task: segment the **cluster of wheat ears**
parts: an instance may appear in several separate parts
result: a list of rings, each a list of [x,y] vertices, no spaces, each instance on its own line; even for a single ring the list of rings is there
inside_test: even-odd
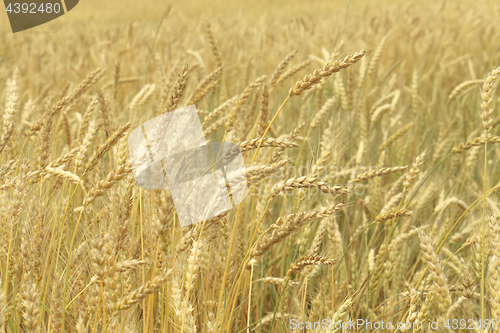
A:
[[[202,20],[186,28],[192,21],[174,10],[163,14],[172,18],[157,25],[137,24],[98,25],[90,22],[56,34],[0,34],[0,72],[3,77],[0,113],[0,332],[289,332],[291,319],[303,322],[363,320],[420,323],[440,319],[440,332],[447,319],[474,319],[473,331],[488,332],[494,329],[477,324],[500,319],[500,206],[496,196],[500,187],[498,133],[499,113],[495,111],[495,86],[500,70],[495,64],[500,50],[489,42],[500,39],[499,29],[485,17],[499,6],[463,13],[456,4],[440,4],[427,14],[408,5],[375,15],[367,11],[353,28],[338,20],[311,17],[289,20],[252,21],[241,13],[231,21]],[[247,198],[230,211],[200,223],[181,228],[169,190],[146,190],[136,185],[130,164],[127,135],[142,123],[158,115],[192,104],[196,105],[206,140],[238,143],[246,163]],[[429,331],[426,325],[390,331]],[[340,332],[340,328],[330,327],[327,331]]]

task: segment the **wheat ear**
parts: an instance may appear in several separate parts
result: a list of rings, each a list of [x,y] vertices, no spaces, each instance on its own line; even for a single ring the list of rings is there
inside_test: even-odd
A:
[[[19,88],[17,84],[17,69],[14,70],[13,78],[7,81],[8,97],[9,95],[7,102],[5,106],[3,117],[3,133],[0,142],[0,154],[3,151],[12,135],[14,128],[15,124],[15,120],[17,112],[19,96]]]
[[[488,134],[491,130],[493,120],[492,117],[493,110],[491,107],[492,98],[491,94],[493,89],[494,84],[500,75],[500,67],[495,67],[489,74],[484,81],[483,86],[481,93],[481,97],[482,101],[481,105],[483,112],[481,113],[481,117],[483,121],[483,127]]]
[[[439,308],[443,313],[450,306],[451,302],[447,279],[444,273],[438,256],[435,251],[430,238],[423,229],[419,229],[418,235],[419,237],[419,242],[423,257],[424,257],[427,262],[433,281],[433,286],[438,300]]]
[[[311,74],[306,75],[304,78],[296,82],[296,83],[289,91],[289,96],[300,95],[307,90],[312,88],[314,85],[319,83],[323,79],[335,73],[352,65],[361,59],[365,55],[365,51],[362,50],[351,55],[346,56],[343,60],[337,60],[331,63],[327,63],[323,68],[317,69]]]

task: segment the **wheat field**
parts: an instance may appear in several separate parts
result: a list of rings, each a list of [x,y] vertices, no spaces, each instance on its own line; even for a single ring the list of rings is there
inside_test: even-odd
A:
[[[173,3],[87,0],[56,21],[12,35],[5,12],[0,13],[0,332],[402,332],[500,332],[500,153],[500,106],[499,77],[500,3],[496,1],[373,1],[189,1]],[[128,137],[131,131],[154,117],[194,103],[207,141],[226,141],[239,145],[244,157],[248,195],[237,207],[200,223],[181,228],[170,190],[151,190],[137,187],[130,163]]]

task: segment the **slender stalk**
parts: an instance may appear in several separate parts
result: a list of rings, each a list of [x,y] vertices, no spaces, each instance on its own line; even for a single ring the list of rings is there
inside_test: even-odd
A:
[[[484,311],[485,275],[486,251],[485,252],[486,228],[485,216],[486,212],[486,195],[487,173],[487,155],[488,137],[488,133],[489,132],[485,131],[485,150],[484,163],[483,186],[483,201],[482,224],[481,251],[481,312],[481,324],[484,325],[484,320],[485,316]]]
[[[251,268],[249,286],[249,291],[247,315],[247,328],[248,326],[247,332],[251,331],[250,330],[250,318],[251,306],[252,290],[253,282],[252,284],[253,279],[254,263],[251,263]]]

